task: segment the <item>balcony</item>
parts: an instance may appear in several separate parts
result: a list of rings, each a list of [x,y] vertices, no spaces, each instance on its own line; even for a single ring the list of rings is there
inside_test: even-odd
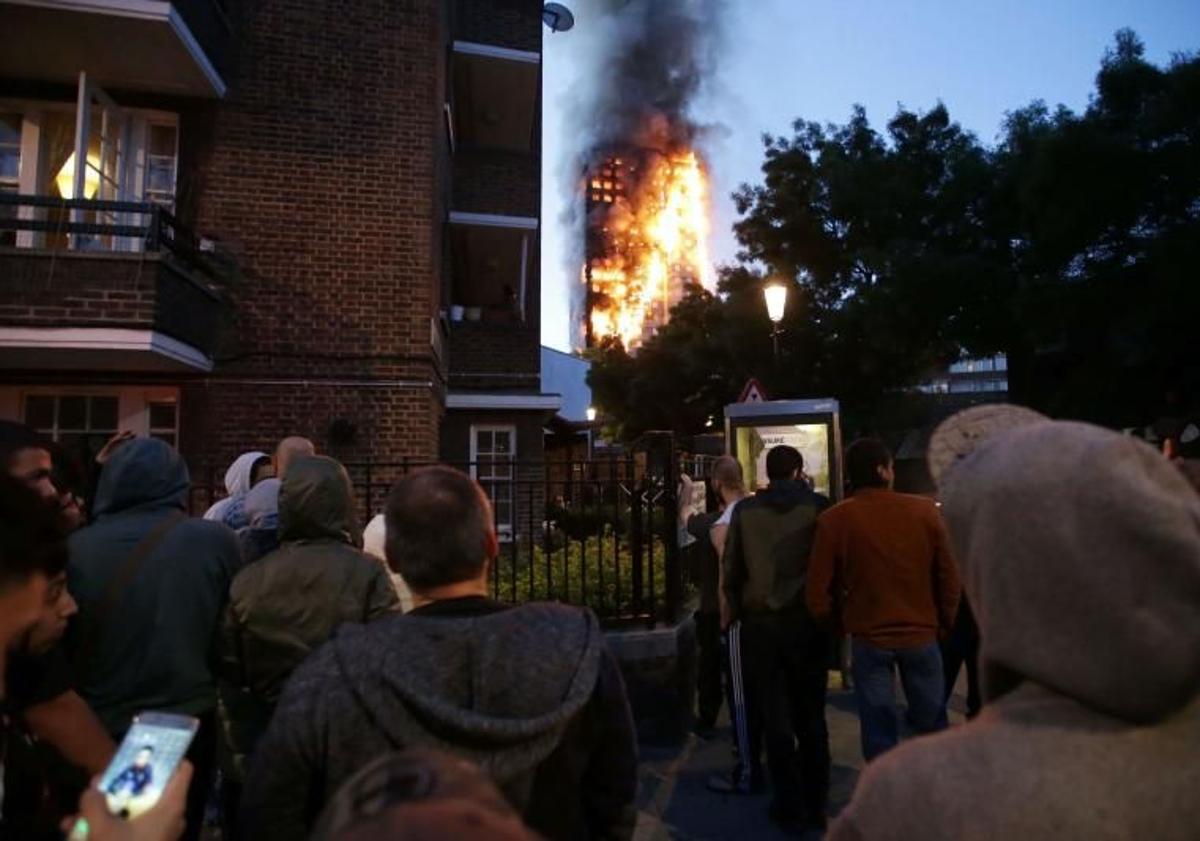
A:
[[[540,93],[540,52],[514,49],[486,43],[455,41],[453,47],[453,99],[449,106],[453,115],[454,139],[457,147],[465,151],[481,150],[530,153],[540,145],[539,99]]]
[[[50,369],[84,371],[211,371],[223,308],[222,288],[231,271],[215,254],[201,251],[195,238],[165,209],[152,203],[57,198],[0,194],[0,369]]]
[[[32,81],[74,83],[83,69],[99,84],[115,90],[144,91],[191,97],[221,98],[227,87],[222,75],[230,42],[230,26],[220,0],[0,0],[0,77]]]

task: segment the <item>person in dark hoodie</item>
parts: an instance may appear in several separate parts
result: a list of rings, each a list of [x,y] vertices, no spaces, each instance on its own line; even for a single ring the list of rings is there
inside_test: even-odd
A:
[[[241,833],[247,838],[299,838],[307,836],[326,801],[358,770],[385,753],[416,747],[434,747],[481,765],[533,829],[552,839],[629,839],[635,826],[636,746],[631,714],[616,659],[607,651],[597,619],[589,610],[540,602],[511,607],[488,599],[489,570],[499,551],[491,507],[482,489],[464,473],[441,466],[414,471],[395,486],[386,505],[388,560],[413,590],[414,610],[361,626],[347,625],[295,671],[251,762],[242,803]]]
[[[804,605],[805,571],[819,513],[828,506],[829,500],[798,479],[804,463],[797,449],[782,444],[769,450],[765,463],[770,485],[734,508],[723,555],[723,586],[731,622],[741,621],[745,666],[764,723],[769,771],[774,790],[770,813],[772,820],[788,832],[824,828],[831,763],[825,714],[829,637],[812,619]]]
[[[198,838],[214,766],[216,687],[214,646],[231,579],[241,560],[235,533],[220,523],[188,518],[185,513],[190,481],[187,468],[178,452],[160,440],[139,438],[124,444],[111,455],[101,473],[93,509],[95,522],[70,536],[69,588],[80,608],[72,630],[72,654],[79,691],[117,742],[123,737],[134,715],[146,709],[197,716],[202,723],[188,756],[195,768],[189,793],[187,838]]]
[[[958,840],[1154,839],[1158,841],[1192,841],[1200,827],[1200,502],[1176,469],[1145,443],[1091,425],[1045,420],[993,426],[994,435],[939,467],[933,454],[975,436],[957,417],[947,421],[930,442],[930,464],[981,633],[984,709],[964,726],[903,744],[866,767],[849,805],[829,831],[829,841]],[[949,447],[934,446],[948,436]]]
[[[342,464],[325,456],[295,458],[279,490],[279,548],[245,567],[233,580],[222,630],[221,728],[228,754],[222,760],[227,811],[236,811],[236,789],[243,777],[245,762],[266,726],[288,676],[313,651],[328,640],[338,626],[346,622],[366,622],[399,609],[399,601],[384,566],[355,547],[360,540],[351,482]]]

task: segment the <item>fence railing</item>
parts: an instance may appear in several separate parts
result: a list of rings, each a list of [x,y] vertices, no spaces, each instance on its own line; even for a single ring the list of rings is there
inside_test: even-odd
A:
[[[451,464],[477,477],[491,498],[502,550],[492,570],[493,597],[508,602],[551,600],[591,607],[607,625],[654,624],[679,619],[685,597],[678,542],[675,472],[639,454],[587,461],[497,462]],[[383,510],[389,490],[401,476],[427,463],[415,460],[387,463],[347,463],[363,524]],[[225,468],[203,466],[194,472],[191,505],[193,513],[200,514],[223,494],[219,482]]]
[[[90,199],[65,199],[48,196],[0,193],[0,243],[43,248],[64,248],[77,251],[143,252],[168,252],[191,267],[212,275],[212,268],[200,249],[197,237],[167,209],[157,203]]]

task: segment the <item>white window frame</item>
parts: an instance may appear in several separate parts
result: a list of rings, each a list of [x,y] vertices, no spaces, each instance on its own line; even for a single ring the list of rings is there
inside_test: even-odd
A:
[[[118,431],[130,431],[141,438],[150,435],[149,412],[151,404],[175,403],[175,447],[179,448],[181,407],[179,388],[169,386],[153,387],[121,385],[105,386],[66,385],[19,387],[16,395],[14,420],[24,423],[26,398],[30,396],[55,396],[118,397]]]
[[[498,536],[503,540],[511,540],[515,532],[516,508],[517,497],[516,488],[517,428],[515,424],[471,424],[470,429],[470,476],[482,485],[493,503],[493,513]],[[479,445],[479,433],[494,433],[500,432],[508,433],[511,446],[509,457],[509,475],[507,479],[500,477],[478,477]],[[507,483],[509,494],[508,502],[509,520],[505,522],[499,520],[494,503],[494,486],[501,483]]]
[[[38,429],[56,442],[60,441],[62,434],[72,435],[77,434],[89,435],[109,433],[114,434],[120,430],[121,420],[119,390],[93,390],[64,388],[49,391],[29,390],[22,395],[20,402],[21,422],[26,423],[26,402],[30,397],[51,398],[56,401],[55,416],[52,429],[48,430],[42,428]],[[85,429],[60,429],[58,400],[74,397],[81,397],[88,401],[88,406]],[[90,401],[95,398],[110,398],[116,401],[117,409],[115,429],[93,429],[91,423]]]

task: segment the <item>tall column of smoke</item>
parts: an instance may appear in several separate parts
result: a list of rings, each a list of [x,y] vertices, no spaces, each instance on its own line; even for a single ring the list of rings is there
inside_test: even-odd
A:
[[[703,146],[704,135],[714,127],[697,120],[691,109],[713,76],[720,48],[721,22],[728,0],[576,0],[575,6],[586,40],[571,58],[585,63],[567,101],[567,124],[572,142],[562,165],[574,176],[563,179],[572,193],[564,223],[570,227],[572,248],[567,250],[567,275],[572,295],[573,346],[582,347],[586,291],[578,278],[585,259],[585,211],[578,190],[585,172],[590,172],[609,149],[633,147],[666,151],[684,146]]]

